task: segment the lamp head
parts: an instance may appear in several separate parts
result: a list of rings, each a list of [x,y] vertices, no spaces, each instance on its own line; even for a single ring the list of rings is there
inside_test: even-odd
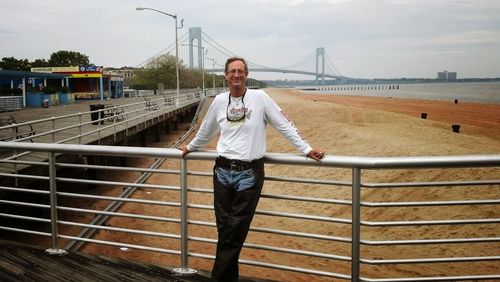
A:
[[[138,11],[141,11],[145,9],[146,8],[140,7],[136,7],[137,12]]]

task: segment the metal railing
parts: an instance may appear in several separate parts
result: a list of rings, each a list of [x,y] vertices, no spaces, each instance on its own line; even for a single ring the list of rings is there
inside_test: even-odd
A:
[[[291,271],[303,275],[314,275],[326,280],[334,278],[356,281],[448,281],[500,279],[499,263],[500,221],[499,209],[500,199],[500,155],[453,156],[385,158],[328,156],[320,163],[296,155],[284,154],[265,154],[266,172],[281,172],[281,167],[292,165],[291,176],[266,176],[266,182],[258,209],[240,263],[285,272]],[[50,201],[20,201],[7,196],[0,199],[1,206],[26,207],[51,211],[44,217],[0,211],[0,220],[4,218],[41,224],[32,226],[50,226],[50,230],[2,225],[1,230],[36,236],[51,238],[49,252],[64,253],[60,240],[75,241],[108,246],[112,249],[133,249],[180,257],[179,273],[191,273],[189,258],[214,259],[213,250],[216,240],[213,207],[206,199],[212,196],[210,173],[188,170],[188,164],[215,160],[215,152],[193,152],[182,160],[180,151],[173,149],[6,142],[0,144],[0,150],[20,152],[28,150],[49,153],[49,162],[29,162],[12,159],[1,162],[11,165],[29,164],[47,167],[47,175],[10,174],[3,172],[0,176],[48,183],[48,189],[8,186],[0,187],[0,193],[38,195],[42,198],[50,197]],[[96,164],[88,165],[64,163],[56,159],[56,154],[70,154],[83,156],[98,156],[167,158],[172,169],[153,169]],[[118,179],[97,180],[60,175],[63,168],[78,170],[93,169],[123,174],[148,172],[164,179],[138,184]],[[75,236],[81,228],[94,228],[104,233],[127,233],[124,241],[115,241],[104,235],[85,238]],[[102,211],[95,202],[119,201],[130,207],[111,212]],[[139,191],[133,197],[123,198],[106,191],[129,186],[137,187]],[[100,214],[106,214],[110,218],[104,225],[91,225],[81,218]],[[68,189],[77,185],[98,185],[107,189],[91,194],[92,188]],[[312,179],[307,177],[312,169],[327,179]],[[59,204],[69,199],[79,199],[71,204],[86,202],[87,206]],[[128,224],[120,225],[122,219]],[[280,259],[271,254],[280,254]]]
[[[116,144],[118,135],[121,131],[125,139],[150,125],[155,121],[160,121],[160,117],[164,117],[185,107],[199,102],[202,97],[199,90],[183,90],[178,100],[175,93],[170,93],[141,98],[135,101],[120,105],[117,100],[107,101],[95,101],[105,106],[98,109],[41,119],[4,126],[0,126],[0,136],[4,141],[23,142],[33,142],[63,144],[84,144],[95,143],[100,144],[102,139],[111,135]],[[34,159],[29,151],[9,156],[0,153],[0,158],[9,159]],[[25,128],[32,128],[32,133],[19,135],[18,130]],[[130,129],[135,129],[135,133],[130,133]]]
[[[109,108],[105,108],[42,119],[5,126],[0,127],[0,135],[7,137],[12,134],[14,128],[28,125],[32,125],[36,132],[35,134],[28,137],[20,138],[16,138],[14,134],[12,140],[15,142],[20,142],[32,140],[35,142],[50,143],[65,143],[82,144],[84,138],[108,130],[113,130],[115,132],[122,127],[143,122],[164,113],[196,102],[200,100],[200,93],[189,91],[182,93],[178,101],[175,94],[158,95],[146,98],[132,103],[124,104],[115,104],[114,101],[96,101],[97,104],[102,103],[106,106],[121,108],[119,112],[112,112]],[[154,103],[156,106],[153,110],[149,103]],[[87,131],[83,132],[84,127],[88,125]],[[98,125],[97,129],[90,125]],[[112,123],[108,123],[104,124],[105,120]]]

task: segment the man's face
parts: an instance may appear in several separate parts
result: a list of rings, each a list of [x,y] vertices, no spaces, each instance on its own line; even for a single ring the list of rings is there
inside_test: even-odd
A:
[[[245,72],[245,66],[243,62],[238,60],[231,62],[228,66],[228,71],[225,75],[225,77],[228,82],[230,87],[245,87],[247,76]]]

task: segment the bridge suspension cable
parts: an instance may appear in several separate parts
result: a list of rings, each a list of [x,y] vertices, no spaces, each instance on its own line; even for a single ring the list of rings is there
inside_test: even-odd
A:
[[[209,35],[202,31],[202,33],[205,37],[209,39],[210,40],[207,40],[203,39],[203,41],[225,56],[228,57],[237,56],[235,53],[229,50],[220,44],[216,41]],[[251,62],[247,60],[248,65],[251,66],[255,66],[264,68],[268,68],[269,67],[262,66]]]
[[[208,34],[202,30],[204,37],[203,41],[225,56],[229,57],[232,56],[237,56],[235,53],[229,50],[220,44]],[[297,62],[284,67],[278,69],[290,69],[298,67],[303,65],[313,59],[315,55],[315,51],[311,53]],[[255,63],[247,59],[248,66],[266,69],[275,69],[277,68],[270,67]],[[326,65],[330,67],[330,71],[335,74],[335,73],[339,73],[331,61]],[[204,39],[208,38],[209,40]]]
[[[270,67],[258,64],[246,59],[249,67],[257,68],[274,70],[278,69],[285,70],[291,70],[300,66],[302,66],[312,60],[317,53],[313,52],[300,60],[294,63],[280,68]],[[226,57],[238,56],[238,55],[226,48],[215,40],[207,33],[202,31],[203,37],[202,42],[205,43]],[[175,48],[175,41],[141,63],[135,67],[141,67],[149,64],[159,57],[167,53],[173,52]],[[342,76],[333,63],[331,58],[325,53],[326,58],[325,63],[328,71],[334,75]],[[179,39],[179,46],[189,41],[189,32],[185,32]]]
[[[150,63],[156,59],[157,58],[164,54],[172,52],[175,50],[175,40],[174,42],[170,44],[166,47],[156,53],[152,56],[147,59],[141,63],[135,66],[135,67],[139,67],[144,66]],[[179,45],[188,39],[188,32],[185,32],[179,39]]]
[[[238,56],[235,53],[229,50],[220,44],[216,41],[210,36],[206,33],[202,31],[203,36],[204,35],[222,49],[226,51],[227,52],[222,52],[222,51],[211,44],[210,45],[217,49],[220,52],[228,57],[234,56]],[[247,59],[246,60],[249,66],[257,67],[261,68],[265,68],[270,69],[270,67],[264,66],[253,62]],[[208,41],[204,41],[207,42],[209,45],[209,42]],[[230,55],[227,54],[229,53]]]
[[[342,76],[340,72],[337,69],[330,58],[327,53],[325,53],[326,55],[326,64],[330,71],[334,74],[339,75],[337,76]]]
[[[209,35],[202,31],[202,34],[207,38],[211,40],[215,45],[220,46],[218,47],[215,46],[207,40],[204,40],[206,43],[213,47],[220,52],[226,56],[230,57],[232,56],[236,56],[236,54],[227,49],[216,41],[211,37]]]
[[[312,52],[312,53],[295,63],[287,66],[281,67],[279,68],[282,69],[289,69],[300,66],[306,63],[312,59],[315,55],[315,52]]]

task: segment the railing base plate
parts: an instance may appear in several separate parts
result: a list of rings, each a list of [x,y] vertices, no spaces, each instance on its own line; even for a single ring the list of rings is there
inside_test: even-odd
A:
[[[189,268],[175,268],[174,267],[173,272],[183,275],[186,275],[193,274],[197,273],[197,270]]]
[[[51,255],[63,255],[67,254],[67,251],[63,249],[58,249],[48,248],[50,249],[46,249],[45,252]]]

